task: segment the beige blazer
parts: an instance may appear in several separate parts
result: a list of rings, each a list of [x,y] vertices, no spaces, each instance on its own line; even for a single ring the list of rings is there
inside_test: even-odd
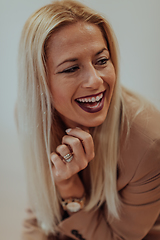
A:
[[[117,183],[118,190],[122,203],[122,207],[120,213],[120,220],[113,220],[112,222],[108,222],[107,217],[107,210],[106,206],[95,211],[85,212],[82,210],[67,218],[60,223],[58,227],[60,234],[57,238],[53,236],[47,237],[37,225],[36,218],[32,212],[28,209],[28,217],[24,223],[24,228],[21,240],[55,240],[66,239],[89,240],[139,240],[143,239],[148,240],[160,240],[160,113],[149,105],[133,120],[128,138],[126,143],[122,148],[121,154],[118,160],[118,170],[119,168]],[[130,109],[132,99],[127,98],[127,105]],[[136,108],[132,107],[131,114],[135,112]]]

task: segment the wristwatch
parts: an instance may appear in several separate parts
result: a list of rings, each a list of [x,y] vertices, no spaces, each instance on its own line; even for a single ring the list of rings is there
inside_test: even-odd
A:
[[[65,211],[68,211],[72,213],[78,212],[79,210],[83,209],[85,205],[86,197],[84,196],[80,199],[76,198],[72,198],[66,199],[61,201],[62,206]]]

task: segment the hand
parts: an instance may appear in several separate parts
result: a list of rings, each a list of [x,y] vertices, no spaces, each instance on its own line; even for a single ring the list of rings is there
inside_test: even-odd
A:
[[[82,197],[82,196],[84,192],[84,188],[82,183],[77,173],[82,170],[86,168],[88,164],[94,157],[94,146],[92,137],[89,133],[78,128],[73,128],[75,129],[68,129],[71,131],[65,131],[68,133],[62,139],[62,144],[57,147],[56,152],[51,153],[51,160],[53,164],[53,173],[54,179],[59,191],[62,198],[77,197]],[[71,162],[67,163],[63,162],[63,157],[67,154],[72,152],[73,154],[73,158]]]

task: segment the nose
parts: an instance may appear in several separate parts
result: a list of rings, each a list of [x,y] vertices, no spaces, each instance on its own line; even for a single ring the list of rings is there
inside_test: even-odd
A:
[[[100,88],[99,87],[103,82],[103,80],[100,75],[99,71],[95,69],[93,65],[88,66],[85,70],[85,72],[83,77],[82,86],[81,84],[82,88],[96,89]]]

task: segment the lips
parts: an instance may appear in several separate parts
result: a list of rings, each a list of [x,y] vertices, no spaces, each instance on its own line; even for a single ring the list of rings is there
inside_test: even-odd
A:
[[[95,113],[99,111],[103,108],[104,102],[104,98],[106,91],[102,92],[101,92],[95,95],[86,96],[84,97],[78,98],[75,100],[78,105],[85,111],[91,113]]]

